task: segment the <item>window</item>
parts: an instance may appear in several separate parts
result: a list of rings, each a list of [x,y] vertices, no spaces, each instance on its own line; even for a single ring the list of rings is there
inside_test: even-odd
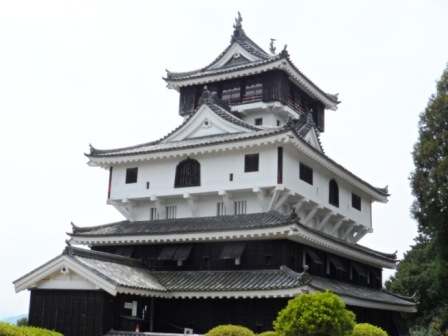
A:
[[[277,184],[282,184],[283,182],[283,147],[278,147],[277,167]]]
[[[361,211],[361,197],[353,193],[352,194],[352,207],[360,211]]]
[[[259,154],[247,154],[249,155],[245,155],[245,164],[244,171],[247,172],[255,172],[259,170]]]
[[[184,187],[196,186],[200,186],[200,165],[198,161],[190,158],[186,158],[188,159],[182,161],[177,165],[176,169],[175,184],[175,188]]]
[[[337,182],[333,179],[329,182],[329,203],[337,207],[339,207],[339,190]]]
[[[127,168],[126,171],[126,178],[125,183],[128,184],[135,183],[137,182],[138,172],[138,168],[136,167],[134,168]]]
[[[239,82],[231,82],[233,83],[228,83],[223,85],[222,96],[222,101],[223,101],[230,105],[239,104],[241,101],[241,83]]]
[[[263,119],[261,118],[256,118],[255,121],[255,125],[256,125],[258,126],[263,125]]]
[[[233,181],[233,173],[230,173],[229,176],[229,181]]]
[[[176,262],[178,266],[182,266],[184,261],[188,259],[189,256],[192,249],[192,245],[178,245],[176,246],[165,246],[160,253],[157,259],[159,260],[168,261],[176,261]]]
[[[229,259],[234,259],[235,261],[235,265],[240,265],[241,261],[241,257],[245,247],[245,243],[239,242],[235,243],[229,243],[225,245],[223,250],[222,251],[219,258],[228,260]]]
[[[261,78],[256,78],[254,79],[246,80],[245,91],[243,99],[243,102],[252,102],[261,100],[262,96],[263,86]]]
[[[222,216],[226,215],[226,208],[224,203],[223,202],[219,202],[218,204],[217,202],[217,216]]]
[[[177,207],[175,206],[166,206],[166,219],[172,219],[176,218]]]
[[[151,209],[150,207],[150,220],[155,220],[159,219],[159,215],[157,211],[157,208],[152,207]]]
[[[310,184],[311,185],[313,185],[313,172],[312,168],[309,167],[302,163],[300,163],[300,170],[299,175],[300,173],[300,179]]]
[[[234,213],[235,215],[246,214],[247,206],[247,201],[235,201],[234,204]]]

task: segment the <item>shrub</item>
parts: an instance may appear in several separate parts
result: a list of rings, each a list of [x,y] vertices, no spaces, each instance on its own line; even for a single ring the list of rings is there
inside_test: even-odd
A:
[[[35,327],[25,326],[16,326],[6,323],[0,323],[0,336],[64,336],[57,332],[51,331],[44,329]]]
[[[352,333],[355,323],[355,317],[354,313],[346,309],[343,301],[337,295],[327,292],[318,292],[315,294],[302,294],[289,301],[287,306],[280,312],[277,318],[274,322],[274,328],[279,336],[348,336]]]
[[[208,336],[255,336],[255,334],[249,329],[245,327],[236,325],[220,325],[208,331],[205,335]]]
[[[258,336],[279,336],[277,332],[273,331],[266,331],[264,332],[263,332],[257,335]]]
[[[19,326],[26,326],[28,325],[28,321],[27,317],[22,317],[24,318],[20,318],[19,321],[18,319],[16,325]]]
[[[353,336],[388,336],[387,332],[386,332],[382,329],[376,326],[366,323],[362,323],[360,324],[356,324],[353,331]]]

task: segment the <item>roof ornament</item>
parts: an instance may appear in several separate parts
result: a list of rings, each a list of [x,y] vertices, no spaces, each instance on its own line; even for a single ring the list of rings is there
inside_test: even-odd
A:
[[[276,47],[275,48],[274,43],[276,40],[272,38],[270,39],[271,41],[269,46],[271,47],[269,49],[272,54],[275,55]]]
[[[236,29],[234,30],[238,30],[242,29],[242,22],[243,20],[239,11],[238,12],[238,16],[239,17],[235,18],[235,22],[233,26]]]
[[[239,17],[235,18],[235,22],[233,25],[234,30],[233,34],[231,38],[231,42],[234,42],[240,35],[244,35],[244,32],[242,28],[242,22],[243,20],[241,16],[240,12],[238,12],[238,16]]]
[[[213,103],[214,101],[213,94],[208,90],[207,86],[204,86],[203,93],[202,92],[202,97],[203,103]]]
[[[283,57],[287,57],[289,56],[289,52],[287,50],[287,44],[285,44],[283,49],[280,53],[281,56]]]
[[[300,284],[305,285],[306,285],[310,283],[312,279],[310,274],[308,272],[309,267],[308,265],[304,265],[303,270],[303,272],[299,274],[299,278],[298,279]]]

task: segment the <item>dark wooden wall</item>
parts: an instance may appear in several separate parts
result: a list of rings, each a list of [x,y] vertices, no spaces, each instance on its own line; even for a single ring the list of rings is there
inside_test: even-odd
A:
[[[102,291],[62,290],[43,290],[35,289],[31,291],[29,321],[30,325],[57,331],[66,336],[96,336],[103,335],[112,328],[113,316],[113,297]]]

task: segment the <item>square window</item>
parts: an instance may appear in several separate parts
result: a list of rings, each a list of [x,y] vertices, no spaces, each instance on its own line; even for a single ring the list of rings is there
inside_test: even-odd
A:
[[[245,155],[245,164],[244,171],[247,172],[255,172],[259,170],[259,155],[258,153],[256,154],[251,154]]]
[[[235,215],[246,214],[247,208],[247,201],[235,201],[234,204],[234,213]]]
[[[127,168],[126,171],[126,178],[125,183],[128,184],[135,183],[137,182],[138,172],[138,168],[136,167],[134,168]]]
[[[255,121],[255,125],[260,126],[258,125],[263,125],[263,119],[261,118],[256,118]]]
[[[361,211],[361,197],[353,193],[352,194],[352,207],[360,211]]]
[[[300,179],[312,185],[313,185],[313,172],[312,168],[309,167],[302,163],[300,163],[300,170],[299,174]]]

